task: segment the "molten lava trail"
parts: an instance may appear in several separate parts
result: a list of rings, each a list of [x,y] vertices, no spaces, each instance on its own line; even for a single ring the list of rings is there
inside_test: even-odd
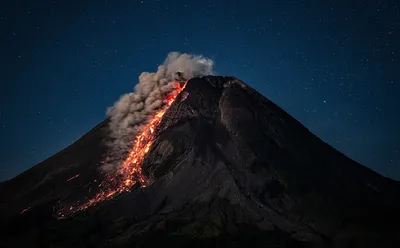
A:
[[[81,175],[79,174],[76,175],[68,179],[66,182],[68,182],[74,179],[79,177]]]
[[[84,210],[105,200],[110,199],[122,192],[130,191],[135,184],[139,183],[141,187],[145,187],[149,180],[143,175],[141,166],[144,159],[155,139],[155,131],[167,109],[172,105],[178,95],[186,86],[186,81],[182,87],[180,83],[174,84],[174,91],[165,97],[165,108],[159,111],[149,120],[147,125],[144,127],[142,132],[136,137],[131,150],[118,171],[107,175],[104,181],[99,185],[101,188],[100,192],[96,194],[93,198],[82,204],[76,203],[75,206],[70,206],[66,211],[65,209],[58,212],[58,217],[63,218],[79,211]],[[80,175],[78,175],[67,180],[68,182]]]

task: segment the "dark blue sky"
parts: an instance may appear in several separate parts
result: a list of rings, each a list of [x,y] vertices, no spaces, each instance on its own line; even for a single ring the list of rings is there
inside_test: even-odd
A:
[[[147,1],[0,1],[0,64],[1,68],[0,149],[0,180],[9,179],[52,155],[73,142],[105,118],[105,110],[124,93],[131,92],[141,71],[154,71],[170,51],[202,54],[214,60],[218,74],[235,76],[245,81],[291,114],[322,139],[355,160],[386,176],[400,180],[400,101],[398,97],[400,90],[400,4],[394,1],[285,1],[187,1],[155,0]]]

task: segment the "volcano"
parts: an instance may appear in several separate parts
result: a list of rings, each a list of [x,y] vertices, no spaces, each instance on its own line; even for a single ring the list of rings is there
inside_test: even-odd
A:
[[[283,110],[236,77],[205,76],[190,79],[183,90],[166,111],[154,132],[154,138],[141,164],[141,170],[147,181],[145,188],[138,182],[130,188],[94,205],[60,219],[57,214],[60,209],[73,209],[76,203],[85,202],[100,191],[99,183],[106,178],[99,168],[107,149],[103,141],[108,135],[108,119],[103,122],[70,146],[11,180],[0,183],[0,247],[9,247],[229,247],[400,247],[400,183],[380,175],[352,160],[325,143]]]

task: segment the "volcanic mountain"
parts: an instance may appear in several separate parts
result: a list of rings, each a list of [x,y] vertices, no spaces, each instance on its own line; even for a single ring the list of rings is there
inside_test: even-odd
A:
[[[187,246],[206,247],[400,247],[400,197],[400,183],[382,176],[350,159],[319,139],[287,113],[243,82],[233,77],[206,76],[189,80],[183,90],[165,113],[155,131],[155,138],[144,158],[141,168],[148,181],[146,188],[138,184],[127,191],[61,219],[57,215],[58,209],[66,209],[77,201],[83,202],[99,191],[98,182],[104,181],[104,174],[100,172],[99,167],[107,148],[102,141],[108,136],[108,120],[103,122],[72,145],[13,179],[0,184],[0,247],[183,247]]]

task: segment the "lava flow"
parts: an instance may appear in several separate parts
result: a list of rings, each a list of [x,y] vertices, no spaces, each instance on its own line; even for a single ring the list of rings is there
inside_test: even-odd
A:
[[[165,112],[172,104],[178,95],[186,86],[186,81],[181,87],[181,84],[177,82],[174,86],[174,91],[165,97],[165,107],[154,115],[149,121],[143,129],[143,130],[135,139],[133,146],[124,162],[122,164],[119,170],[106,176],[105,180],[99,185],[101,188],[100,192],[96,194],[93,198],[82,204],[77,203],[75,206],[71,206],[66,210],[62,210],[58,213],[58,217],[62,218],[78,211],[84,210],[105,200],[110,199],[116,195],[123,192],[130,191],[135,184],[139,184],[141,187],[145,187],[148,181],[145,175],[143,175],[141,166],[145,156],[148,153],[155,138],[155,130],[160,123]]]

